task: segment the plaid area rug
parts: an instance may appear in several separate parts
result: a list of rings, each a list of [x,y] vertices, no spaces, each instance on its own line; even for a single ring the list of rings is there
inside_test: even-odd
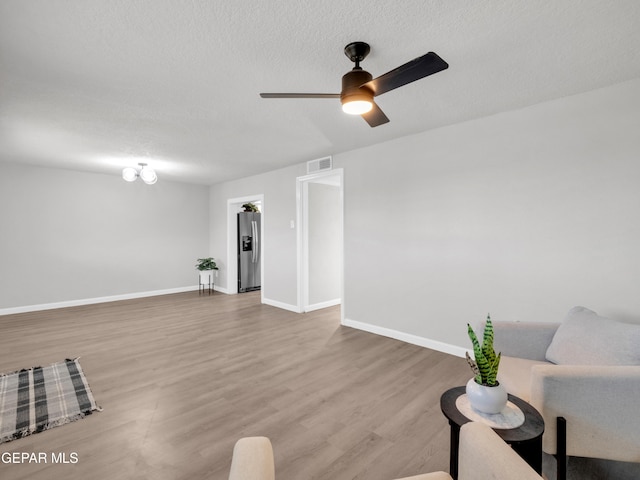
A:
[[[72,360],[67,360],[45,367],[38,367],[0,376],[0,443],[6,442],[72,422],[102,408],[97,406],[77,358]]]

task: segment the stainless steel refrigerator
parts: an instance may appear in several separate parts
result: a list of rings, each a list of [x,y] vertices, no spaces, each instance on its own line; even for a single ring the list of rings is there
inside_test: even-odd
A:
[[[253,290],[259,290],[261,287],[261,270],[260,266],[261,240],[260,236],[261,226],[261,214],[258,212],[240,212],[238,216],[238,292],[245,292]]]

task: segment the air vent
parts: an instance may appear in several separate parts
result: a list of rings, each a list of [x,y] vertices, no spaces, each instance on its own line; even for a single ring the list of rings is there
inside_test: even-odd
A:
[[[313,160],[307,162],[307,173],[311,174],[332,169],[332,156],[327,156],[329,157],[324,157],[319,159]]]

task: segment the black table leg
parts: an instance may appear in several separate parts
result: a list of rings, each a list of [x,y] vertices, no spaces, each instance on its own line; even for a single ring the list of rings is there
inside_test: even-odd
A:
[[[542,473],[542,436],[541,436],[525,442],[513,443],[511,445],[514,451],[516,451],[540,476]]]
[[[450,420],[449,423],[451,428],[450,445],[450,474],[453,480],[457,480],[458,476],[459,441],[460,433],[460,427]]]
[[[557,417],[557,452],[556,456],[557,466],[557,480],[566,480],[567,466],[566,439],[566,419],[563,417]]]

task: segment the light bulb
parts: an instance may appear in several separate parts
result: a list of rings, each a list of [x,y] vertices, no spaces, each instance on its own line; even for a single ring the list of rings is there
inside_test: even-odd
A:
[[[122,174],[123,179],[128,182],[132,182],[135,181],[138,176],[138,174],[135,168],[131,167],[127,167],[123,169]]]
[[[150,168],[143,166],[139,174],[144,183],[151,185],[151,184],[155,184],[157,181],[157,176],[154,170]]]
[[[355,100],[343,104],[342,108],[344,112],[349,114],[356,115],[361,115],[368,112],[372,109],[373,105],[370,101],[364,100]]]

